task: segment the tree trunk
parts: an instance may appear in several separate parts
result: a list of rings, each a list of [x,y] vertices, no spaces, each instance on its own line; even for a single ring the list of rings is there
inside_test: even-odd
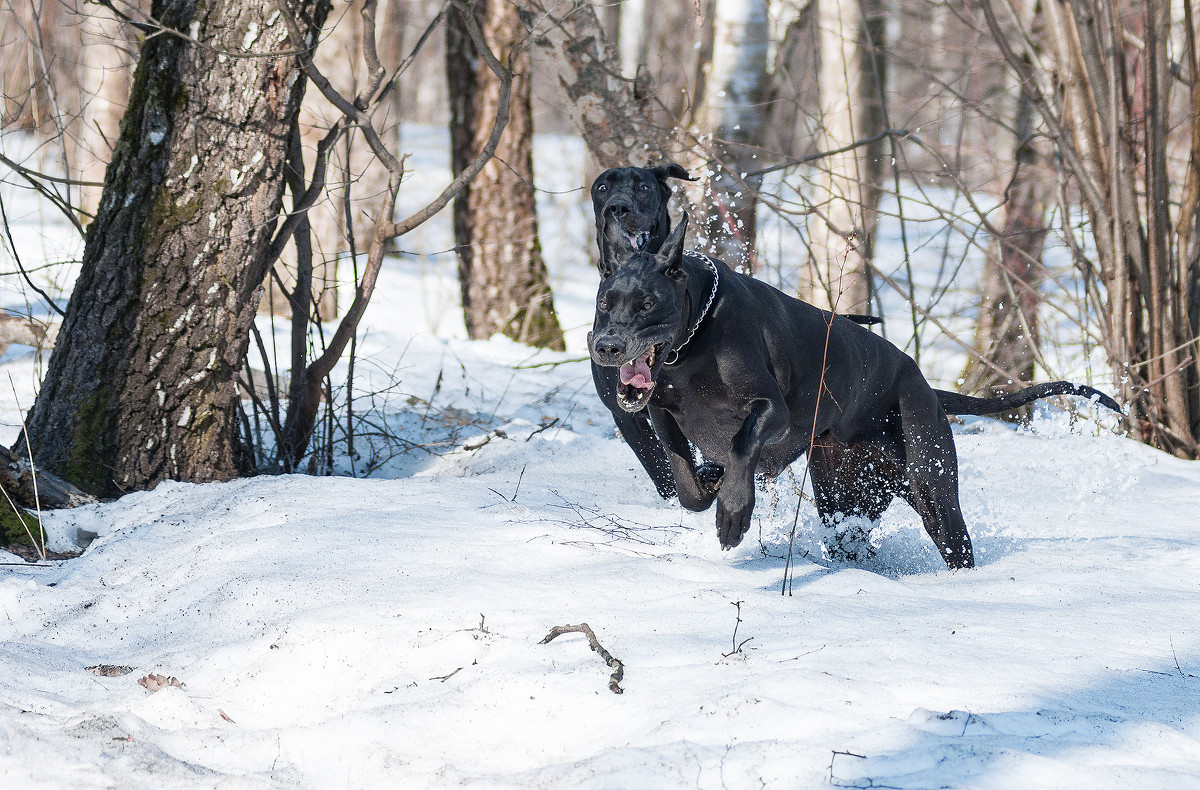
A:
[[[634,80],[622,78],[618,59],[612,52],[590,0],[525,0],[522,5],[530,8],[535,26],[532,32],[534,45],[543,48],[557,71],[553,76],[562,87],[568,113],[600,168],[624,166],[649,166],[681,156],[687,149],[671,131],[656,124],[639,99]]]
[[[613,39],[614,48],[619,52],[621,72],[628,79],[636,79],[639,69],[645,69],[649,29],[648,16],[650,5],[644,0],[623,0],[620,4],[620,22],[618,38]]]
[[[700,114],[701,126],[712,136],[706,169],[708,176],[702,207],[703,225],[698,222],[698,239],[708,252],[732,264],[753,269],[756,231],[756,202],[762,177],[745,179],[741,174],[755,168],[757,152],[762,150],[767,103],[769,33],[767,0],[718,0],[715,9],[712,65],[706,80],[710,93],[703,98],[704,108]]]
[[[241,368],[266,269],[267,252],[280,211],[289,136],[306,84],[295,56],[237,57],[230,54],[292,50],[278,7],[250,0],[155,0],[151,15],[168,28],[187,31],[202,47],[170,34],[146,38],[97,216],[88,231],[82,266],[42,388],[27,421],[35,462],[93,494],[111,495],[173,479],[200,482],[231,478],[248,470],[237,440],[238,400],[234,373]],[[328,10],[328,0],[305,0],[298,12],[301,27],[314,41]]]
[[[810,262],[800,295],[818,306],[842,312],[871,312],[871,261],[882,153],[882,140],[877,144],[857,147],[818,161],[812,199],[814,211],[809,220]],[[820,150],[833,151],[882,131],[884,70],[884,12],[881,0],[818,0],[818,24],[821,42],[820,89],[821,122]]]
[[[766,131],[768,148],[790,159],[796,159],[811,152],[811,146],[819,131],[819,100],[817,42],[819,34],[816,23],[817,0],[798,0],[785,5],[786,15],[780,21],[786,21],[776,49],[772,70],[769,101],[770,105]]]
[[[981,285],[981,298],[975,337],[975,348],[990,365],[970,356],[960,386],[962,392],[992,394],[1017,390],[1032,382],[1040,343],[1038,308],[1041,301],[1041,287],[1047,275],[1041,262],[1047,231],[1046,216],[1054,186],[1053,172],[1045,158],[1035,145],[1034,110],[1031,98],[1024,86],[1018,86],[1014,128],[1018,137],[1013,156],[1013,174],[1006,191],[1004,223],[999,237],[992,241],[984,267]]]
[[[1196,234],[1200,227],[1200,122],[1200,78],[1200,56],[1196,39],[1197,33],[1191,0],[1182,0],[1185,36],[1184,56],[1187,72],[1191,77],[1188,100],[1191,112],[1192,122],[1190,129],[1189,150],[1176,231],[1176,254],[1178,258],[1178,288],[1181,300],[1181,335],[1190,342],[1190,362],[1187,366],[1185,380],[1186,396],[1191,436],[1200,438],[1200,339],[1200,237]]]
[[[480,0],[474,10],[486,40],[514,72],[510,118],[495,157],[454,201],[454,226],[465,322],[470,337],[482,340],[500,332],[522,343],[561,350],[566,347],[554,308],[547,271],[541,253],[534,197],[531,147],[533,138],[528,52],[516,47],[527,36],[516,7],[505,0]],[[451,10],[447,22],[447,71],[451,101],[452,172],[459,174],[484,146],[497,103],[500,82],[485,68],[465,28],[460,10]]]

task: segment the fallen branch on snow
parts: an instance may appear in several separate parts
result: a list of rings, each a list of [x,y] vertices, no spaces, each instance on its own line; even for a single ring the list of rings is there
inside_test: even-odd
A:
[[[622,694],[623,690],[619,684],[623,677],[623,664],[609,653],[598,641],[594,632],[588,624],[582,623],[578,625],[555,626],[539,644],[546,644],[564,633],[583,633],[587,637],[590,649],[600,655],[603,661],[614,670],[610,678],[609,685],[610,690],[616,694]]]
[[[43,508],[48,509],[69,508],[98,501],[97,499],[64,480],[44,470],[36,470],[36,479],[28,458],[0,445],[0,484],[14,496],[18,505],[31,509]]]

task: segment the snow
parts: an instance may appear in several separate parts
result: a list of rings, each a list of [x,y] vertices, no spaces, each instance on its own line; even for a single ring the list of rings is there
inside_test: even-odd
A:
[[[1200,587],[1200,464],[1170,457],[1115,434],[1104,420],[1074,419],[1048,405],[1025,430],[982,419],[956,426],[963,506],[980,567],[948,572],[910,509],[894,504],[871,538],[875,556],[858,564],[827,559],[814,509],[795,495],[805,464],[760,489],[752,532],[738,549],[720,551],[711,513],[693,514],[660,499],[594,394],[582,347],[595,290],[585,251],[586,208],[569,175],[543,181],[542,228],[569,347],[566,353],[539,352],[500,338],[472,343],[461,330],[445,221],[401,242],[405,253],[386,267],[360,343],[356,385],[393,438],[361,435],[358,458],[338,458],[339,477],[269,476],[211,485],[170,483],[108,503],[44,514],[51,548],[70,549],[83,532],[99,535],[78,559],[32,566],[0,553],[0,636],[0,786],[7,788],[729,788],[889,787],[904,788],[1200,788],[1200,640],[1195,613]],[[31,399],[38,360],[14,347],[0,362],[15,383],[1,413],[9,443]],[[582,622],[624,666],[623,695],[608,691],[609,669],[575,633],[539,644],[552,627]],[[136,682],[151,672],[179,678],[183,686],[151,693]],[[436,188],[440,166],[428,156],[410,187]],[[60,251],[58,238],[38,239],[29,224],[18,227],[17,241]],[[97,664],[134,667],[120,678],[88,673]],[[792,575],[785,588],[785,559],[795,521]],[[576,150],[559,145],[558,162]]]

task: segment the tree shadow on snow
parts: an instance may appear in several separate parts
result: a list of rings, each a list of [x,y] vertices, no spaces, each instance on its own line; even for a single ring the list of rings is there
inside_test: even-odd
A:
[[[1122,671],[1110,670],[1094,681],[1046,697],[1022,710],[984,712],[915,710],[905,721],[895,723],[906,746],[890,753],[872,754],[851,744],[834,754],[829,777],[831,786],[853,788],[916,788],[974,786],[985,778],[987,786],[1049,786],[1082,787],[1115,786],[1176,787],[1195,782],[1200,772],[1200,747],[1194,737],[1200,714],[1200,655],[1185,657],[1166,656],[1158,665]],[[1111,755],[1128,755],[1120,763]]]

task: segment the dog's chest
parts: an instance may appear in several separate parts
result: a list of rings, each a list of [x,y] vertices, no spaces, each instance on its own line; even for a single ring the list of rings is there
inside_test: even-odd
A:
[[[679,373],[669,373],[662,377],[651,402],[655,406],[669,412],[687,439],[699,448],[710,460],[720,460],[727,454],[734,435],[740,430],[748,414],[751,398],[743,393],[734,392],[720,381],[702,376],[686,376]]]

